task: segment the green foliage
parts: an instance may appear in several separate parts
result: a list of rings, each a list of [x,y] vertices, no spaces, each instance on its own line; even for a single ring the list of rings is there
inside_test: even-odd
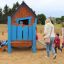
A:
[[[64,20],[64,16],[61,16],[62,23]]]
[[[12,13],[14,13],[17,9],[19,7],[19,3],[17,1],[16,4],[13,4]]]
[[[64,22],[62,22],[62,27],[64,27]]]
[[[7,23],[7,17],[9,13],[9,8],[6,4],[3,11],[4,14],[3,15],[2,23],[5,23],[3,24]]]
[[[38,20],[38,24],[40,24],[44,25],[45,24],[46,16],[43,14],[38,14],[37,16]]]
[[[3,12],[1,8],[0,9],[0,24],[6,24],[7,22],[7,16],[11,16],[17,9],[19,5],[19,3],[17,1],[13,6],[13,8],[9,8],[6,4],[4,7]]]
[[[1,22],[2,20],[2,9],[0,7],[0,23],[3,23]]]
[[[10,8],[6,5],[5,4],[3,11],[0,7],[0,25],[2,23],[6,24],[7,22],[7,16],[10,16],[16,11],[20,4],[17,2],[15,4],[14,3],[12,8]],[[46,16],[43,14],[39,14],[37,15],[38,23],[39,24],[45,25],[43,24],[45,24]],[[63,23],[64,21],[64,16],[59,17],[61,18],[56,18],[56,22],[54,18],[51,20],[55,22],[53,23],[61,24],[62,22],[62,27],[63,25],[62,21]]]
[[[64,21],[64,16],[59,17],[61,18],[56,18],[56,23],[58,24],[62,24]]]
[[[0,16],[2,16],[2,9],[0,7]]]
[[[9,11],[9,8],[6,4],[3,11],[5,15],[7,15]]]

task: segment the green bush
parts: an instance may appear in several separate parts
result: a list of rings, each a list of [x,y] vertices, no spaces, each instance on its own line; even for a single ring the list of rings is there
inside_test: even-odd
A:
[[[62,27],[64,27],[64,22],[62,22]]]

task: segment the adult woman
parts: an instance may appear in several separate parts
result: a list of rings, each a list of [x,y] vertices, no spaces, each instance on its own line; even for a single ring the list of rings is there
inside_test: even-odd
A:
[[[48,58],[50,55],[50,51],[52,50],[54,57],[53,57],[55,60],[56,56],[55,51],[53,46],[55,34],[54,31],[54,25],[52,24],[50,19],[46,19],[44,29],[44,34],[45,34],[44,38],[50,38],[50,43],[47,43],[46,41],[46,48]]]

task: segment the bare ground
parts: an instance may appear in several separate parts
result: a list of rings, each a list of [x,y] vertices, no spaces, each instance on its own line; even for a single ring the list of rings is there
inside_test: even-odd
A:
[[[56,59],[53,59],[52,52],[50,58],[46,58],[46,50],[40,50],[42,49],[38,50],[36,51],[38,52],[34,53],[30,50],[32,49],[21,50],[15,49],[17,50],[13,50],[11,54],[9,54],[6,52],[1,52],[0,55],[0,64],[64,64],[64,48],[62,54],[59,50],[58,52],[57,57]]]

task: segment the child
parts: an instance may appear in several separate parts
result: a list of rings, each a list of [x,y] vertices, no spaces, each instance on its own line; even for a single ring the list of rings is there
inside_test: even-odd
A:
[[[63,48],[64,46],[64,37],[63,35],[62,43],[62,47],[60,48]]]
[[[6,40],[7,41],[2,41],[1,46],[3,51],[7,51],[7,49],[8,41]]]
[[[8,42],[7,39],[6,41],[2,41],[1,46],[7,46]]]
[[[60,47],[60,40],[58,32],[55,37],[54,44],[55,42],[55,51],[57,54],[57,47],[62,53],[62,49]]]

